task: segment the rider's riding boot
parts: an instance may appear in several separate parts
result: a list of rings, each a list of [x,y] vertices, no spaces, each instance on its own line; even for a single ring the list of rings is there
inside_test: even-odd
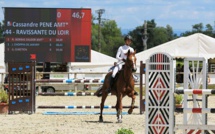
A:
[[[109,82],[109,88],[107,89],[107,93],[110,93],[111,91],[112,86],[113,86],[114,79],[111,75],[109,80],[110,84]]]

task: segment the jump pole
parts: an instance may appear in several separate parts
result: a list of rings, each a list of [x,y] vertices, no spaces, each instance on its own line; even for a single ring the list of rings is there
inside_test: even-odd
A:
[[[36,108],[41,109],[100,109],[100,106],[78,106],[72,105],[70,106],[39,106]],[[106,105],[105,107],[104,105],[104,109],[114,109],[117,107],[113,106]],[[132,106],[123,106],[123,108],[129,108]],[[140,108],[138,106],[134,106],[134,108]]]

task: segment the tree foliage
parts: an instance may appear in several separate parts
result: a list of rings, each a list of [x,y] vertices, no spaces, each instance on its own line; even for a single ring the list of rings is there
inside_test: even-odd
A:
[[[118,47],[124,43],[122,36],[121,29],[117,27],[117,25],[115,21],[113,20],[110,20],[102,22],[100,34],[101,48],[101,53],[103,53],[109,55],[113,57],[115,57]],[[97,24],[93,25],[92,26],[92,49],[96,50],[97,51],[99,50],[98,45],[99,41],[98,40],[98,31],[99,25]]]
[[[154,47],[161,44],[169,41],[177,37],[173,32],[172,26],[168,25],[165,27],[159,27],[155,26],[157,25],[154,19],[153,19],[149,21],[147,21],[147,38],[148,36],[147,43],[147,49]],[[143,32],[144,34],[144,24],[141,26],[139,26],[134,29],[134,30],[129,32],[129,34],[134,38],[133,45],[135,49],[136,47],[137,52],[143,51],[144,50],[143,45],[143,41],[144,37]]]
[[[192,31],[185,31],[183,34],[182,32],[180,36],[186,36],[191,35],[197,33],[202,33],[209,36],[214,37],[215,37],[215,33],[213,28],[210,24],[206,24],[204,28],[204,24],[202,23],[197,23],[199,24],[194,24],[192,27]]]
[[[201,23],[193,25],[193,31],[196,32],[202,32],[203,28],[203,24]]]
[[[0,23],[0,38],[3,37],[3,33],[4,25],[4,21],[3,21],[1,22]]]
[[[162,27],[158,27],[154,28],[152,35],[153,33],[153,43],[156,47],[158,45],[169,41],[168,33],[166,28]]]
[[[4,42],[4,37],[3,33],[4,27],[4,21],[2,21],[2,24],[0,21],[0,43]]]

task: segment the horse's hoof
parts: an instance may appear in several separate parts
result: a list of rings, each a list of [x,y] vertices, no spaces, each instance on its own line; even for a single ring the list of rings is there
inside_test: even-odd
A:
[[[128,114],[132,114],[133,110],[134,109],[129,109],[128,112]]]
[[[117,123],[122,123],[122,120],[120,119],[118,119]]]
[[[103,122],[103,117],[100,116],[99,118],[99,122]]]

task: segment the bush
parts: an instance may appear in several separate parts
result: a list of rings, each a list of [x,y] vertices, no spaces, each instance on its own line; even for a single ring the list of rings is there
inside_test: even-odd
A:
[[[135,133],[131,131],[133,130],[122,128],[121,129],[117,129],[119,130],[115,133],[118,134],[133,134]]]
[[[0,103],[8,103],[8,96],[7,92],[1,89],[0,90]]]
[[[181,104],[183,100],[183,96],[180,94],[175,94],[175,104]]]

